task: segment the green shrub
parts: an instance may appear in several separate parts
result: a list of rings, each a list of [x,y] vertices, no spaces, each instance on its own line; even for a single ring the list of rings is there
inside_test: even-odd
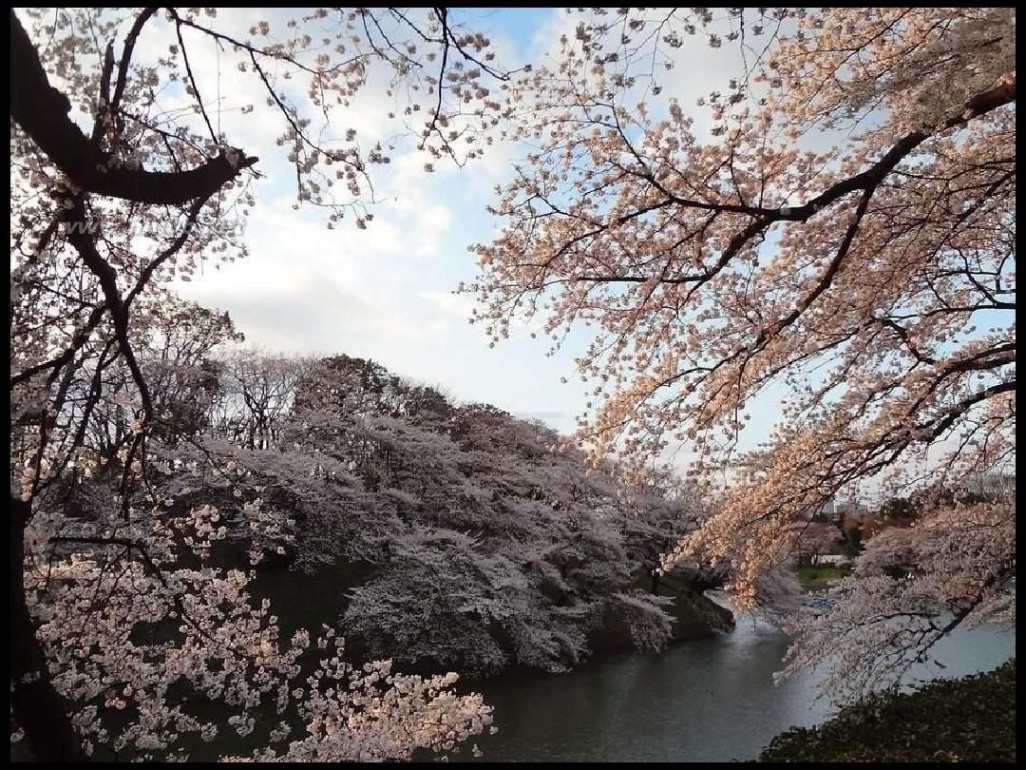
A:
[[[910,693],[886,692],[873,695],[858,703],[842,709],[834,718],[817,727],[791,729],[775,737],[758,758],[763,762],[905,762],[928,761],[1015,761],[1015,659],[992,671],[955,680],[938,680]]]

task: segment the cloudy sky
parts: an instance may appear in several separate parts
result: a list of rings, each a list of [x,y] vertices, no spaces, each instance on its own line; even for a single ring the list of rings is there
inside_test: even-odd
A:
[[[485,212],[496,185],[507,178],[521,148],[500,144],[462,170],[439,163],[434,174],[423,171],[426,158],[411,146],[394,156],[390,166],[376,168],[374,220],[365,231],[345,222],[333,231],[325,228],[323,210],[295,209],[294,173],[279,161],[282,152],[272,144],[279,127],[254,119],[262,102],[255,78],[228,73],[211,45],[190,55],[194,68],[208,72],[218,84],[220,126],[234,144],[259,157],[264,177],[255,183],[257,202],[247,233],[251,257],[212,269],[179,286],[181,293],[208,306],[227,310],[250,342],[274,351],[316,354],[342,353],[374,359],[398,373],[439,387],[459,401],[485,401],[523,416],[538,417],[559,430],[571,431],[585,404],[584,385],[575,378],[574,360],[588,342],[582,330],[574,333],[558,353],[548,356],[548,341],[532,338],[527,327],[492,349],[482,328],[468,323],[473,298],[452,293],[458,283],[476,278],[476,260],[467,247],[491,239],[498,224]],[[558,38],[575,24],[562,9],[459,10],[458,19],[488,35],[504,67],[540,62],[558,50]],[[685,49],[673,77],[681,100],[686,103],[714,88],[716,72],[727,73],[737,62],[697,41]],[[369,89],[362,107],[346,115],[362,136],[386,136],[390,128],[381,117],[389,111]],[[219,27],[225,13],[239,13],[242,24],[260,19],[257,11],[219,11]],[[236,108],[252,95],[257,112],[244,118]]]
[[[452,293],[459,282],[475,278],[477,262],[467,247],[491,238],[495,225],[484,211],[495,185],[506,177],[515,148],[502,147],[462,169],[439,163],[434,174],[423,171],[428,158],[410,146],[394,155],[391,165],[374,168],[374,219],[366,230],[358,230],[349,219],[332,230],[326,229],[324,211],[305,207],[295,212],[295,174],[274,159],[283,152],[273,144],[279,126],[243,118],[232,106],[246,102],[249,88],[260,112],[259,86],[251,78],[228,76],[221,70],[222,127],[234,144],[259,157],[263,178],[253,183],[257,201],[247,232],[250,257],[203,273],[178,287],[181,293],[208,306],[228,310],[248,341],[273,351],[313,354],[344,353],[376,360],[395,372],[441,388],[456,400],[489,402],[519,414],[539,417],[560,430],[569,430],[583,406],[583,387],[573,382],[563,385],[560,378],[573,376],[574,343],[555,357],[546,357],[547,345],[524,332],[491,349],[482,328],[468,324],[473,299]],[[489,34],[505,65],[513,67],[549,46],[554,9],[519,11],[465,11],[460,17]],[[380,118],[392,108],[373,102],[380,95],[367,92],[363,109],[350,111],[360,137],[384,136],[389,129]],[[217,65],[208,52],[193,66],[211,69]]]
[[[200,274],[175,286],[180,293],[209,307],[228,311],[249,342],[272,352],[321,355],[345,354],[373,359],[399,374],[440,388],[457,402],[487,402],[526,417],[540,418],[558,430],[571,432],[588,399],[573,364],[589,342],[586,328],[575,329],[560,349],[549,356],[549,343],[526,325],[513,330],[511,338],[492,348],[483,328],[468,324],[473,297],[453,293],[460,281],[473,282],[478,272],[471,246],[493,240],[500,223],[486,213],[496,186],[508,180],[527,148],[499,142],[463,169],[437,162],[431,174],[413,142],[399,143],[389,166],[372,166],[374,220],[367,229],[358,229],[351,218],[328,230],[324,210],[296,204],[295,172],[276,140],[283,128],[279,111],[263,107],[267,95],[258,77],[237,70],[237,59],[194,31],[187,50],[211,118],[231,144],[259,157],[260,178],[252,182],[256,199],[246,236],[250,256],[230,264],[205,263]],[[559,9],[466,9],[453,11],[451,21],[488,35],[501,67],[512,70],[528,63],[539,66],[558,53],[561,34],[573,36],[578,17]],[[708,140],[709,116],[694,103],[727,83],[741,68],[740,52],[730,44],[714,50],[700,37],[687,39],[674,54],[676,68],[658,78],[666,93],[675,96],[695,120],[693,131],[699,141]],[[374,72],[351,108],[333,117],[332,131],[355,129],[364,148],[393,136],[402,128],[385,116],[402,108],[386,92],[387,81]],[[220,9],[214,28],[245,37],[248,29],[266,18],[280,31],[292,10]],[[751,409],[754,418],[741,444],[749,448],[768,436],[784,392],[777,386],[761,395]],[[174,28],[159,17],[145,28],[136,57],[154,59],[176,43]],[[189,101],[173,87],[165,92],[162,85],[161,107],[173,110]],[[75,114],[73,118],[88,126],[90,116]]]
[[[424,167],[431,158],[416,149],[416,142],[399,140],[387,166],[371,166],[373,223],[360,230],[350,216],[329,230],[325,209],[297,203],[295,170],[278,140],[285,126],[279,111],[264,105],[268,94],[258,76],[238,69],[239,58],[206,35],[184,29],[190,67],[215,130],[232,145],[260,158],[252,187],[256,203],[247,222],[247,258],[217,264],[208,260],[192,278],[172,285],[180,294],[212,309],[227,310],[249,344],[277,353],[312,355],[345,354],[374,360],[415,381],[436,386],[457,402],[487,402],[523,417],[539,418],[561,432],[571,433],[588,400],[585,385],[576,377],[575,362],[591,341],[587,328],[575,328],[555,352],[544,335],[533,336],[545,319],[511,328],[510,338],[492,347],[483,327],[468,323],[475,299],[453,292],[461,282],[474,282],[479,272],[471,246],[493,240],[501,224],[485,210],[528,148],[500,141],[463,168],[437,161],[431,174]],[[487,35],[501,69],[551,63],[563,34],[573,38],[580,16],[555,8],[511,9],[453,9],[449,22]],[[673,51],[674,69],[659,74],[659,84],[688,110],[697,141],[710,141],[711,117],[695,103],[727,84],[742,68],[741,54],[735,44],[713,49],[700,34]],[[402,113],[402,104],[388,94],[388,68],[368,74],[368,83],[347,109],[333,113],[328,131],[337,136],[352,128],[365,150],[379,140],[386,144],[404,130],[401,120],[388,120],[389,112]],[[215,20],[200,15],[199,22],[242,40],[263,21],[270,22],[271,40],[283,38],[288,20],[310,12],[288,9],[217,9]],[[784,390],[772,386],[752,404],[753,419],[742,436],[741,448],[751,448],[769,436]],[[141,34],[135,58],[152,62],[180,45],[173,26],[158,15]],[[162,78],[159,108],[185,122],[194,101]],[[297,85],[276,81],[307,116],[318,116]],[[687,446],[670,452],[678,463],[688,460]],[[652,117],[667,106],[664,99],[649,105]],[[418,132],[423,123],[415,121],[405,128]],[[74,115],[85,126],[92,118]],[[316,26],[302,25],[316,36]]]

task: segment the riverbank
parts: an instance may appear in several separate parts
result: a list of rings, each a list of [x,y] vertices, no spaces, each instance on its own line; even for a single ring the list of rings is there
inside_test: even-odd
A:
[[[776,737],[759,757],[761,762],[914,762],[923,761],[968,762],[1015,761],[1016,687],[1014,659],[989,672],[957,679],[932,682],[911,693],[882,693],[871,696],[861,703],[843,709],[833,718],[819,726],[793,728]]]
[[[828,697],[817,698],[824,673],[813,669],[775,685],[772,674],[780,669],[789,638],[767,624],[741,616],[733,632],[667,647],[661,654],[600,653],[570,673],[554,675],[537,672],[506,672],[490,679],[458,684],[482,693],[494,710],[499,733],[477,740],[485,761],[621,762],[722,762],[755,760],[777,735],[795,726],[812,727],[836,716],[837,707]],[[932,658],[945,666],[916,665],[905,681],[908,685],[940,675],[956,677],[993,669],[1014,655],[1015,631],[989,627],[958,631],[937,645]],[[451,758],[455,761],[472,760],[467,750]]]
[[[653,588],[655,595],[671,598],[674,602],[665,610],[673,619],[671,630],[671,643],[710,638],[718,633],[730,631],[734,626],[734,615],[730,608],[692,589],[684,580],[672,575],[665,575],[654,585],[645,577],[637,577],[635,586],[641,590],[652,592]],[[589,647],[594,652],[626,651],[635,649],[629,629],[622,616],[607,610],[600,625],[589,634]]]
[[[281,635],[288,639],[298,628],[317,629],[323,623],[336,621],[344,616],[352,590],[367,581],[373,572],[370,566],[339,561],[312,574],[283,569],[264,569],[258,572],[253,591],[255,598],[269,600],[278,615]],[[682,579],[675,576],[663,576],[656,586],[657,596],[672,598],[673,604],[665,609],[673,619],[671,643],[706,639],[733,628],[734,616],[728,606],[695,591]],[[593,654],[636,650],[630,632],[621,614],[608,610],[588,634],[589,659]],[[361,663],[373,657],[357,635],[346,633],[344,621],[341,630],[346,637],[348,659]],[[427,675],[461,669],[455,666],[404,663],[395,667],[403,672]],[[511,673],[525,673],[533,669],[527,666],[511,665],[498,670],[464,678],[474,680]],[[644,591],[651,591],[650,580],[638,574],[632,587]],[[573,667],[573,661],[567,660],[568,666]]]

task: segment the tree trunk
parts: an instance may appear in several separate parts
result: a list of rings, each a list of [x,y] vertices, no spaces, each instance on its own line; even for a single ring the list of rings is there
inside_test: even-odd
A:
[[[24,530],[31,516],[31,505],[12,495],[10,517],[10,674],[14,687],[11,698],[14,719],[26,735],[23,739],[34,758],[41,761],[84,761],[88,759],[72,726],[65,701],[55,690],[49,675],[44,652],[35,634],[35,628],[26,603],[24,585]],[[29,682],[22,681],[26,675],[32,675]]]

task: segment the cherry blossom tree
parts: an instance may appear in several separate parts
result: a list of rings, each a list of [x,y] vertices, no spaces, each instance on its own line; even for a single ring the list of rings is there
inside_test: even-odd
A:
[[[220,389],[221,367],[216,355],[227,345],[241,341],[245,338],[236,328],[227,313],[213,312],[194,303],[180,300],[172,295],[167,295],[154,302],[140,303],[131,321],[141,330],[136,336],[140,350],[140,364],[153,400],[153,409],[160,419],[153,435],[173,444],[181,436],[193,436],[207,429],[212,398]]]
[[[360,669],[345,661],[343,641],[329,625],[315,638],[301,628],[285,643],[267,599],[255,607],[247,588],[253,573],[211,567],[210,550],[227,532],[219,511],[208,504],[178,516],[148,519],[110,532],[78,535],[55,518],[32,527],[31,536],[43,540],[29,552],[49,552],[48,560],[31,564],[25,579],[34,615],[42,620],[37,631],[53,661],[53,684],[77,705],[71,718],[87,754],[144,760],[165,757],[187,759],[194,750],[190,743],[211,741],[227,729],[243,738],[256,731],[260,740],[257,760],[405,760],[418,748],[442,752],[490,726],[491,712],[479,695],[457,696],[451,690],[456,674],[426,678],[394,674],[388,661],[369,662]],[[115,559],[111,549],[138,550],[140,559]],[[298,719],[306,725],[307,735],[289,739]]]
[[[310,601],[295,595],[279,611],[282,625],[291,627],[295,616],[314,614],[329,622],[341,619],[355,655],[387,657],[425,674],[448,670],[487,672],[515,664],[563,671],[588,655],[593,634],[615,617],[637,647],[657,650],[670,639],[672,620],[665,610],[670,600],[636,588],[638,570],[650,570],[660,549],[678,530],[662,530],[692,514],[660,493],[655,479],[644,489],[627,488],[612,468],[590,472],[581,451],[557,448],[561,438],[549,428],[484,405],[453,407],[438,391],[401,380],[376,363],[341,355],[316,362],[299,360],[291,371],[280,356],[265,357],[274,372],[292,371],[294,399],[279,413],[269,445],[254,446],[245,432],[197,437],[171,445],[152,442],[145,490],[166,516],[185,517],[205,506],[216,506],[222,533],[207,551],[210,565],[224,571],[257,569],[253,600],[282,595],[282,568],[294,570],[301,594],[304,580],[331,593],[309,590]],[[255,393],[269,369],[252,350],[231,355],[232,377],[221,377],[220,388]],[[77,501],[78,506],[102,509],[104,502]]]
[[[161,290],[173,276],[189,280],[200,265],[245,257],[244,222],[255,203],[251,183],[259,173],[259,160],[220,131],[217,84],[198,77],[197,58],[204,49],[253,79],[266,103],[234,105],[245,112],[258,110],[280,126],[278,145],[295,171],[297,202],[324,207],[329,228],[345,216],[362,228],[373,218],[370,168],[390,162],[388,144],[362,145],[344,113],[375,72],[386,72],[385,90],[400,106],[398,119],[431,161],[444,157],[460,164],[477,155],[504,111],[500,91],[505,78],[484,35],[465,30],[444,8],[426,10],[317,9],[275,25],[265,19],[248,29],[219,20],[215,9],[29,9],[11,13],[12,127],[11,407],[12,435],[10,554],[12,717],[33,753],[40,759],[82,759],[91,716],[74,723],[66,700],[92,696],[66,677],[55,656],[68,654],[60,627],[37,629],[38,612],[57,612],[61,601],[80,611],[80,580],[92,581],[98,598],[115,568],[112,587],[125,587],[116,574],[138,576],[157,563],[148,546],[134,536],[124,542],[116,532],[158,518],[147,483],[147,450],[166,438],[176,411],[162,401],[164,372],[141,354],[147,334],[159,334],[159,318],[150,318]],[[68,555],[75,581],[48,607],[25,598],[36,588],[22,567],[46,562],[47,537],[66,537],[50,519],[62,515],[67,477],[81,470],[98,474],[117,494],[89,535],[97,549]],[[307,747],[319,757],[402,757],[415,745],[442,746],[467,734],[430,715],[444,681],[411,701],[394,692],[372,708],[378,715],[392,707],[429,715],[430,729],[393,721],[377,742],[408,736],[393,749],[323,754],[317,744]],[[109,597],[106,628],[125,631],[142,610]],[[105,463],[83,451],[88,434],[117,423]],[[144,703],[145,725],[188,727],[157,699]],[[321,715],[314,720],[330,743],[349,733]],[[146,573],[176,587],[173,562]],[[115,655],[124,637],[110,635],[100,655]],[[68,633],[68,645],[90,645],[91,637]],[[242,698],[242,725],[252,699]],[[457,719],[469,725],[473,708]],[[449,737],[435,743],[425,732]],[[146,743],[168,741],[151,733]]]
[[[798,525],[802,529],[795,545],[797,563],[803,566],[816,564],[819,556],[829,553],[832,547],[840,543],[841,533],[838,527],[822,522],[804,522]]]
[[[975,627],[985,623],[1015,623],[1015,591],[1007,585],[1015,576],[1015,500],[1006,499],[982,503],[955,505],[932,509],[929,515],[907,527],[890,527],[869,540],[852,576],[842,578],[828,593],[838,601],[821,614],[804,613],[793,616],[786,624],[797,640],[789,650],[784,674],[794,673],[805,667],[825,663],[832,667],[831,686],[838,699],[855,697],[874,688],[895,683],[911,664],[926,660],[933,645],[958,626]]]
[[[627,628],[637,646],[658,649],[669,639],[671,619],[664,611],[665,601],[632,585],[641,566],[638,553],[657,554],[645,541],[671,538],[661,528],[671,503],[653,491],[626,490],[612,467],[590,473],[581,451],[560,448],[561,438],[549,428],[479,403],[454,408],[436,391],[404,382],[373,362],[337,355],[309,368],[297,391],[296,408],[282,436],[282,451],[314,453],[318,477],[335,488],[331,500],[301,507],[309,512],[297,529],[299,559],[311,565],[330,564],[334,555],[373,565],[368,581],[354,588],[344,623],[374,653],[433,670],[451,667],[484,673],[515,664],[563,671],[589,652],[589,638],[608,613],[627,616]],[[682,508],[676,518],[685,521],[690,513]]]
[[[682,441],[693,454],[692,477],[715,503],[716,515],[665,555],[666,568],[692,555],[731,561],[731,591],[742,608],[755,602],[759,575],[790,557],[805,522],[838,493],[867,482],[893,485],[892,495],[939,481],[963,487],[977,474],[1007,466],[1015,454],[1015,11],[1007,8],[711,10],[595,9],[569,25],[557,61],[521,78],[512,92],[519,118],[509,134],[526,148],[526,158],[491,208],[502,228],[493,242],[477,246],[481,278],[462,289],[479,297],[478,318],[496,341],[524,318],[539,317],[557,346],[573,326],[591,326],[595,339],[577,362],[582,377],[594,384],[595,406],[582,418],[578,438],[589,443],[596,460],[614,449],[635,462],[658,456]],[[955,614],[945,630],[968,618],[1007,618],[1014,585],[1007,567],[1015,539],[990,528],[995,513],[948,507],[881,541],[955,542],[967,527],[989,544],[992,569],[972,569],[924,552],[937,579],[913,585]],[[738,75],[693,106],[678,99],[675,87],[694,74],[668,72],[681,49],[704,44],[737,52]],[[910,586],[855,578],[849,582],[853,607],[816,623],[833,624],[833,643],[803,631],[797,644],[836,648],[841,626],[856,632],[872,610],[886,614]],[[767,409],[772,385],[786,387],[772,435],[756,449],[744,451],[751,411]],[[857,654],[876,655],[881,648],[863,636]]]

